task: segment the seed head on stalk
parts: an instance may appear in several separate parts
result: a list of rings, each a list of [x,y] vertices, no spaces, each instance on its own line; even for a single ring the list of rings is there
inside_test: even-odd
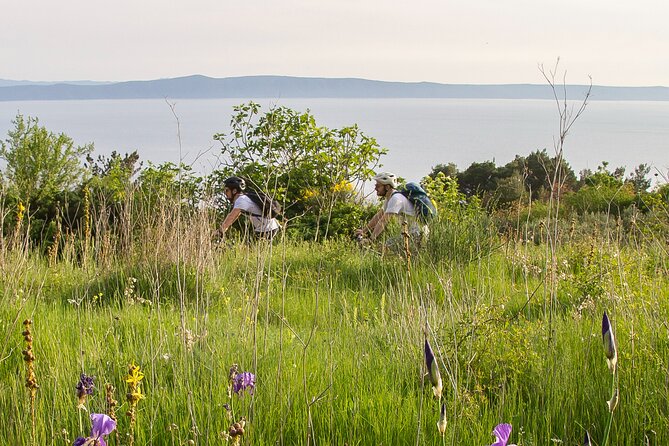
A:
[[[26,387],[28,388],[32,423],[32,433],[33,443],[34,443],[36,432],[35,405],[36,394],[39,387],[37,383],[34,364],[35,360],[35,356],[33,350],[33,338],[31,328],[33,320],[27,319],[23,322],[24,328],[22,334],[26,343],[26,349],[22,352],[24,360],[26,364]]]

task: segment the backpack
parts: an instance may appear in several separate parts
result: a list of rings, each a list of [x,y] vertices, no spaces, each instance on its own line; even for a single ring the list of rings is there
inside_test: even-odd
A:
[[[407,183],[395,193],[400,193],[406,197],[411,202],[414,207],[415,213],[417,218],[424,223],[428,223],[434,219],[437,215],[437,211],[436,207],[423,188],[418,183],[412,182]]]
[[[274,218],[282,214],[282,208],[278,201],[274,200],[273,198],[266,194],[262,192],[258,191],[246,191],[245,195],[250,198],[252,202],[256,204],[262,211],[262,216],[266,218]]]

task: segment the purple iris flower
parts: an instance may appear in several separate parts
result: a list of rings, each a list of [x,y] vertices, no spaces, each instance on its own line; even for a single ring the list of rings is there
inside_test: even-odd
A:
[[[512,430],[512,425],[505,423],[501,424],[498,424],[494,429],[492,433],[496,438],[497,441],[490,446],[507,446],[508,441]],[[517,446],[512,444],[508,446]]]
[[[248,372],[244,372],[236,375],[234,379],[233,386],[233,391],[238,394],[244,390],[248,390],[250,394],[253,394],[255,387],[255,374]]]
[[[92,424],[91,436],[85,438],[79,437],[74,441],[73,446],[106,446],[106,440],[102,437],[109,435],[116,427],[116,421],[104,414],[91,414],[90,416]]]

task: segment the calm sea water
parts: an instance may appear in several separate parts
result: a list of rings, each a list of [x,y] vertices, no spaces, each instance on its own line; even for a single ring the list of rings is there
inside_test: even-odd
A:
[[[516,154],[526,155],[532,151],[545,148],[553,154],[558,128],[558,115],[554,101],[534,100],[428,99],[297,99],[273,100],[256,100],[266,109],[272,105],[283,105],[299,110],[311,109],[319,125],[339,127],[357,123],[364,133],[375,138],[389,152],[382,160],[385,168],[409,179],[420,179],[437,164],[455,162],[462,171],[473,162],[493,160],[500,166],[513,159]],[[142,159],[157,163],[183,160],[205,173],[215,167],[220,145],[211,138],[213,134],[227,131],[233,106],[243,101],[236,99],[175,100],[173,110],[164,100],[112,100],[0,102],[0,135],[4,141],[16,114],[35,116],[51,131],[67,133],[78,144],[94,142],[97,155],[138,150]],[[605,159],[613,167],[626,166],[629,171],[641,163],[649,164],[665,177],[669,168],[669,102],[614,102],[592,101],[569,133],[565,146],[565,156],[576,172],[586,168],[594,169]]]

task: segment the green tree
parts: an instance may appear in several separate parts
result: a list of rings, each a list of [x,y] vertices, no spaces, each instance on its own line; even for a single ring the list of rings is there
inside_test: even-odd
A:
[[[157,165],[149,162],[147,167],[141,170],[135,183],[136,189],[135,197],[148,209],[169,203],[180,203],[192,211],[202,198],[203,189],[202,185],[203,179],[194,172],[191,166],[182,163],[178,165],[171,162],[167,162]]]
[[[493,192],[497,187],[498,174],[496,164],[492,161],[487,161],[479,163],[477,162],[472,163],[466,170],[458,174],[458,182],[461,190],[468,196],[478,195],[480,198],[487,192]]]
[[[451,162],[447,164],[438,164],[432,168],[432,170],[429,176],[434,179],[436,179],[438,174],[441,173],[447,177],[456,178],[459,172],[456,164]]]
[[[627,181],[632,184],[636,194],[647,192],[651,185],[651,180],[646,177],[650,173],[651,167],[648,165],[643,163],[636,167],[633,173],[631,173]]]
[[[586,171],[581,172],[581,183],[584,185],[576,192],[567,197],[567,203],[580,214],[591,212],[604,212],[619,215],[626,209],[634,204],[636,196],[633,185],[630,182],[624,183],[624,168],[617,168],[613,171],[608,170],[608,162],[604,162],[598,167],[596,172]]]
[[[39,125],[38,119],[30,117],[26,119],[19,113],[13,121],[15,129],[8,131],[8,139],[0,143],[0,158],[7,163],[3,173],[3,181],[8,188],[8,192],[17,199],[27,203],[38,201],[47,202],[60,192],[72,190],[81,183],[87,173],[81,159],[93,151],[93,145],[76,146],[71,138],[62,133],[56,134]]]
[[[331,129],[317,125],[315,118],[309,111],[300,112],[284,107],[277,107],[263,113],[259,104],[251,102],[234,107],[230,134],[218,134],[213,137],[221,143],[222,167],[213,173],[211,179],[214,184],[220,184],[225,177],[235,175],[245,178],[249,187],[265,191],[282,203],[286,217],[292,218],[313,210],[320,215],[330,215],[335,203],[349,199],[351,194],[341,191],[353,189],[361,182],[370,179],[381,155],[385,153],[379,146],[375,139],[367,136],[355,125],[338,129]],[[338,216],[341,228],[350,226],[340,221],[342,216]],[[349,207],[339,206],[343,213]]]
[[[114,150],[109,156],[100,155],[96,160],[90,155],[87,156],[87,163],[92,175],[88,184],[91,189],[94,196],[97,195],[99,200],[108,204],[114,204],[122,202],[126,197],[132,186],[132,178],[139,173],[141,166],[141,162],[139,162],[139,155],[137,151],[122,156]]]

